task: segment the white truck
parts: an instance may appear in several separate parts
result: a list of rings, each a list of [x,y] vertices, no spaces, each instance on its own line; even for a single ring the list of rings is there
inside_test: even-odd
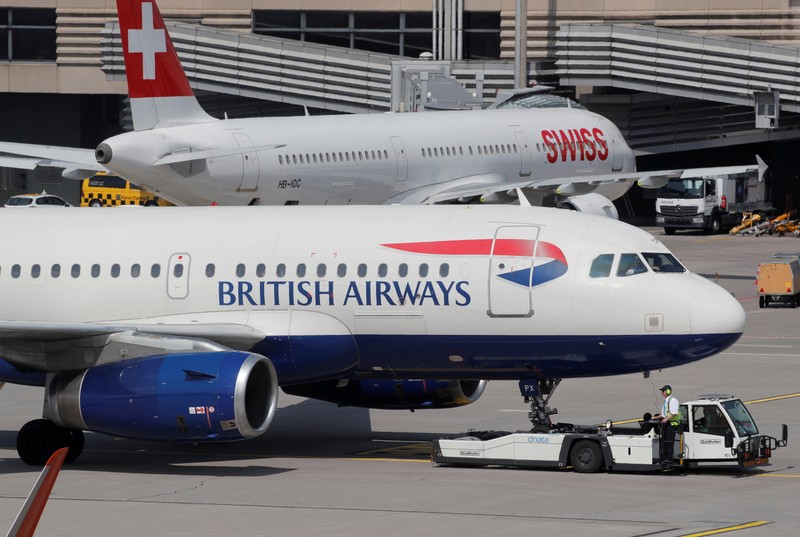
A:
[[[702,176],[671,179],[659,190],[656,201],[656,225],[663,227],[667,235],[671,235],[680,229],[704,229],[713,234],[719,233],[722,229],[735,226],[745,212],[755,212],[768,213],[773,211],[773,207],[767,198],[768,194],[763,178],[766,165],[758,158],[758,174],[736,174],[713,176]]]
[[[774,449],[787,445],[788,427],[783,424],[781,440],[760,433],[751,415],[741,400],[728,395],[707,395],[681,405],[682,422],[675,440],[674,459],[669,461],[662,460],[662,446],[658,424],[651,422],[648,413],[639,427],[614,427],[610,421],[600,426],[577,426],[570,424],[556,424],[547,432],[539,426],[528,432],[507,433],[494,431],[470,432],[455,438],[434,439],[432,457],[433,463],[475,466],[504,466],[565,468],[571,466],[576,472],[591,473],[604,469],[608,471],[655,471],[676,466],[691,467],[708,465],[741,468],[767,464]]]

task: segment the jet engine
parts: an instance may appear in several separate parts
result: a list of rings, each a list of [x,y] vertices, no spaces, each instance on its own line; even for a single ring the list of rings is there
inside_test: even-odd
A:
[[[327,381],[281,387],[289,394],[332,402],[340,406],[352,406],[383,409],[399,409],[410,410],[430,408],[450,408],[466,405],[474,402],[483,394],[487,380],[434,380],[414,379],[404,380],[382,379]]]
[[[595,192],[579,195],[574,195],[562,198],[556,202],[556,207],[602,216],[609,217],[618,220],[619,218],[618,212],[613,202],[608,198]]]
[[[271,362],[262,355],[233,351],[179,353],[138,358],[84,370],[59,373],[48,383],[45,400],[45,415],[58,426],[91,431],[135,439],[170,441],[197,441],[234,440],[258,436],[266,431],[275,413],[278,391],[277,375]]]

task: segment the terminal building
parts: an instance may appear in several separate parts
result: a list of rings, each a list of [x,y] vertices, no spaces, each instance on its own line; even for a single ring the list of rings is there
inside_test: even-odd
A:
[[[773,203],[780,212],[797,194],[800,172],[793,156],[800,133],[800,3],[795,0],[646,0],[634,3],[617,0],[405,0],[401,2],[342,0],[159,0],[159,7],[191,82],[204,108],[212,115],[234,117],[279,115],[437,111],[487,106],[513,89],[544,85],[615,121],[636,153],[639,170],[752,163],[758,153],[770,166],[767,179]],[[0,140],[91,148],[105,138],[130,127],[115,1],[111,0],[0,0]],[[58,169],[25,170],[0,168],[0,202],[17,193],[45,190],[77,203],[80,184],[63,180]],[[619,209],[621,217],[640,218],[653,213],[652,194],[633,188]],[[519,106],[536,106],[536,100],[520,97]]]

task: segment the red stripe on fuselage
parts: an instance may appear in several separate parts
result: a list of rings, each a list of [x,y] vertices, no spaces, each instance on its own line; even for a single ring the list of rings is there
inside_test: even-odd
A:
[[[441,241],[385,244],[381,246],[412,253],[439,255],[482,255],[532,257],[535,250],[537,256],[548,257],[567,263],[563,253],[557,246],[540,240],[537,248],[535,240],[521,239],[498,239],[494,241],[490,239],[471,239],[467,240]],[[494,251],[491,249],[494,242]]]

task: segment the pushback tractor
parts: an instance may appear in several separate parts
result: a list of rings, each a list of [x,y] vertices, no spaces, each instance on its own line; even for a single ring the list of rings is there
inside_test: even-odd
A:
[[[741,469],[767,464],[774,450],[787,445],[788,427],[783,425],[781,439],[761,434],[748,410],[740,399],[727,395],[707,395],[681,405],[681,425],[676,435],[673,460],[664,460],[662,439],[659,434],[659,424],[646,414],[638,427],[614,426],[610,420],[601,426],[583,426],[568,424],[553,424],[549,430],[538,424],[529,432],[472,431],[459,437],[434,440],[432,458],[433,463],[467,466],[503,466],[557,468],[573,467],[576,472],[591,473],[602,470],[636,472],[658,471],[666,468],[711,466]]]

